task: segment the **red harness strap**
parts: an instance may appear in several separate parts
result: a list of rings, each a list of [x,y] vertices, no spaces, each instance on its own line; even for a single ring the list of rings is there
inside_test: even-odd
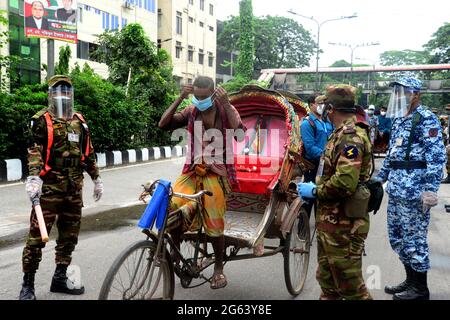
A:
[[[45,121],[46,119],[47,133],[48,139],[47,143],[47,147],[45,160],[44,165],[44,169],[41,170],[40,175],[40,176],[44,176],[51,168],[48,164],[50,156],[50,154],[53,142],[53,125],[52,120],[50,115],[47,111],[44,115]]]
[[[86,146],[84,154],[82,154],[82,156],[81,160],[84,161],[89,155],[90,139],[89,132],[87,132],[86,142]],[[79,113],[75,113],[74,115],[78,117],[80,121],[84,124],[86,124],[86,121],[83,116]]]

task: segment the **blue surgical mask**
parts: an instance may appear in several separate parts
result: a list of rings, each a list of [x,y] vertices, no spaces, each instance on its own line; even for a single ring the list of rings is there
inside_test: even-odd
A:
[[[200,101],[194,96],[192,98],[192,102],[199,111],[204,111],[208,109],[213,105],[211,96],[205,99]]]

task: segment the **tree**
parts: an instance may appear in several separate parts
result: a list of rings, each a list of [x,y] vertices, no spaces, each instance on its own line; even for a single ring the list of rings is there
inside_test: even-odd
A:
[[[99,36],[99,46],[94,55],[99,61],[107,64],[110,73],[109,78],[112,84],[126,88],[127,97],[137,109],[136,113],[143,123],[144,128],[140,134],[134,134],[134,143],[143,145],[168,143],[169,133],[158,128],[157,124],[161,116],[167,107],[173,100],[177,88],[172,73],[172,67],[170,58],[166,51],[158,48],[146,35],[141,25],[137,24],[129,24],[120,31],[112,31],[106,32]]]
[[[8,91],[8,79],[11,75],[10,71],[13,67],[14,64],[18,63],[20,57],[8,55],[4,56],[0,54],[0,92],[4,92]],[[8,42],[9,33],[8,31],[0,32],[0,51],[5,47]],[[0,10],[0,30],[2,25],[7,26],[8,24],[8,19],[4,16],[5,11]]]
[[[423,46],[431,53],[430,63],[440,63],[444,64],[446,63],[450,63],[450,23],[446,23],[438,29],[433,35],[431,40]]]
[[[407,49],[400,51],[393,50],[384,52],[380,54],[380,59],[383,66],[407,65],[424,64],[428,62],[430,58],[428,52],[424,51],[416,51]]]
[[[70,47],[68,45],[60,47],[59,52],[59,60],[55,67],[55,74],[64,75],[68,75],[69,73],[69,63],[71,55],[71,51]]]
[[[237,70],[237,78],[241,78],[247,81],[252,80],[253,76],[253,71],[254,63],[253,65],[255,51],[254,40],[254,28],[253,19],[252,0],[241,0],[240,5],[240,29],[239,48],[240,52],[238,57]]]
[[[255,56],[254,69],[257,71],[267,68],[298,68],[309,65],[310,58],[313,53],[316,46],[309,32],[294,20],[285,17],[271,16],[265,16],[263,17],[254,17],[254,22],[255,36],[254,40],[255,44]],[[235,51],[238,45],[240,31],[239,26],[239,17],[231,17],[231,19],[224,22],[224,29],[218,36],[218,45],[223,49],[229,51]]]

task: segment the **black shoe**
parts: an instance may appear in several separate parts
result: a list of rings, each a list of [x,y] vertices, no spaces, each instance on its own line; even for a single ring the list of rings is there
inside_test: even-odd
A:
[[[388,294],[393,294],[402,292],[406,290],[410,284],[411,282],[412,277],[412,273],[413,269],[410,267],[406,265],[404,265],[406,273],[406,278],[403,282],[398,285],[394,286],[385,286],[384,291]]]
[[[441,184],[449,184],[450,182],[450,174],[447,174],[447,177],[445,179],[441,180]]]
[[[74,283],[66,276],[67,266],[65,265],[57,265],[54,276],[53,276],[50,290],[51,292],[64,293],[74,295],[80,295],[85,292],[84,285],[79,288],[75,288]]]
[[[413,270],[412,281],[411,285],[404,291],[399,293],[394,294],[393,299],[396,300],[429,300],[430,295],[429,290],[427,286],[427,272],[418,272]]]
[[[34,287],[34,283],[35,273],[33,272],[26,272],[23,277],[23,281],[22,288],[19,295],[19,300],[36,300],[35,292]]]

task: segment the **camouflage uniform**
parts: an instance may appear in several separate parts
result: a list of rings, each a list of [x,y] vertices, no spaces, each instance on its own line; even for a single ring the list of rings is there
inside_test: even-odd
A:
[[[71,261],[71,255],[77,243],[80,228],[81,212],[83,205],[82,196],[83,178],[83,169],[87,172],[93,180],[99,178],[99,171],[96,162],[94,150],[90,142],[89,149],[89,156],[82,162],[83,145],[85,133],[82,127],[82,122],[75,116],[69,121],[57,119],[52,116],[53,130],[53,141],[49,161],[51,170],[41,177],[43,181],[42,194],[40,201],[48,232],[49,234],[57,216],[58,239],[57,240],[55,261],[57,265],[69,265]],[[43,109],[32,117],[31,126],[31,134],[32,144],[28,151],[28,160],[29,174],[33,176],[39,176],[44,164],[48,138],[47,133],[47,125],[43,115],[49,110]],[[32,209],[30,220],[30,228],[23,254],[22,262],[23,272],[36,272],[42,255],[41,251],[46,244],[42,241],[35,213]],[[78,135],[79,142],[69,141],[68,137],[69,133]]]
[[[322,289],[321,299],[372,299],[365,285],[362,274],[362,255],[364,248],[364,243],[369,230],[369,218],[368,213],[360,218],[351,218],[346,216],[343,209],[343,199],[352,195],[355,191],[359,182],[365,182],[369,180],[369,173],[372,167],[371,156],[372,149],[368,134],[368,123],[357,122],[356,117],[352,116],[333,132],[325,148],[325,152],[321,160],[323,171],[320,167],[316,180],[317,184],[318,209],[316,219],[318,246],[318,267],[316,277]],[[345,92],[350,98],[354,99],[352,87],[344,86]],[[333,87],[327,89],[327,96],[333,97]]]
[[[399,257],[403,264],[409,266],[418,272],[425,272],[430,268],[427,237],[430,215],[430,210],[424,213],[422,209],[421,194],[425,191],[438,192],[446,159],[445,149],[443,144],[441,126],[436,116],[429,110],[420,105],[413,113],[405,117],[396,118],[393,122],[390,141],[390,147],[379,173],[378,177],[388,182],[386,191],[389,196],[388,211],[388,228],[390,244]],[[427,163],[425,168],[409,169],[399,169],[393,167],[393,162],[405,162],[406,151],[414,117],[418,112],[421,116],[415,130],[410,153],[410,161],[423,162]]]

